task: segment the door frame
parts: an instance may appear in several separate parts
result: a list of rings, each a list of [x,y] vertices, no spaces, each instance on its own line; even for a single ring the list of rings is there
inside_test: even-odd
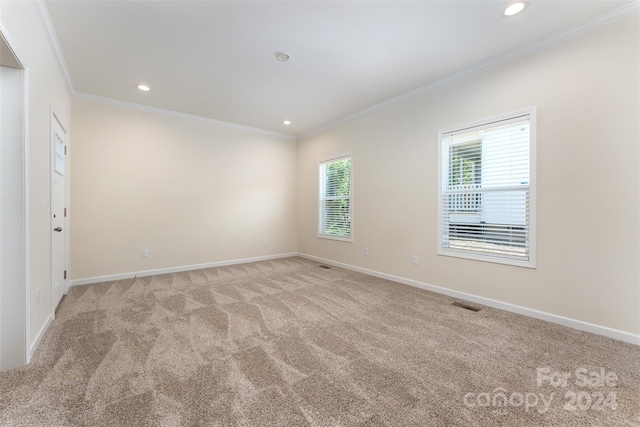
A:
[[[30,173],[29,146],[29,67],[23,56],[16,48],[16,44],[4,26],[0,22],[0,36],[9,48],[22,71],[22,109],[21,113],[22,119],[21,127],[22,147],[22,184],[23,188],[22,229],[23,250],[21,255],[22,261],[22,273],[23,281],[22,285],[25,298],[25,305],[22,312],[23,316],[21,320],[25,328],[24,343],[14,343],[17,345],[23,345],[24,355],[24,364],[30,363],[31,359],[30,306],[30,264],[29,259],[30,247],[29,243],[30,235],[30,183],[29,179]]]
[[[55,320],[55,313],[57,306],[57,295],[54,295],[54,249],[53,212],[54,202],[54,185],[52,177],[54,172],[55,140],[55,121],[64,133],[65,137],[65,149],[68,145],[69,137],[69,133],[60,120],[53,109],[53,105],[50,106],[50,139],[49,143],[50,155],[50,172],[49,176],[50,184],[49,207],[50,220],[51,268],[51,319]],[[65,231],[63,256],[64,258],[64,270],[67,271],[68,257],[68,216],[63,216],[63,227]],[[68,204],[68,176],[69,170],[67,156],[65,151],[64,176],[63,174],[63,189],[65,197],[64,203],[66,208]],[[68,290],[69,278],[67,276],[60,285],[64,296]]]

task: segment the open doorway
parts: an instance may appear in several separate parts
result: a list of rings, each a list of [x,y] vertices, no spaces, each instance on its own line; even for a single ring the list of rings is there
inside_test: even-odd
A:
[[[28,317],[27,296],[27,223],[26,138],[26,68],[7,39],[6,31],[0,27],[0,227],[0,370],[6,370],[27,364],[29,355],[28,350],[27,321]]]

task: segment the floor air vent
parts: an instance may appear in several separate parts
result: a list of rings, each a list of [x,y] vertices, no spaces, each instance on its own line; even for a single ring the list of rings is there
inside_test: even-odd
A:
[[[451,305],[462,308],[472,311],[477,312],[481,310],[480,308],[468,305],[463,303],[457,302],[453,302]]]
[[[319,265],[319,268],[328,269],[330,269],[330,267],[326,265]]]

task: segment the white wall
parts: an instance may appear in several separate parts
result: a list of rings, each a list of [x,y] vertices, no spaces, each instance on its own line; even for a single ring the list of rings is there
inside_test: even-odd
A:
[[[52,316],[51,303],[51,233],[49,209],[47,202],[50,190],[50,126],[51,110],[55,111],[64,126],[68,127],[70,115],[70,94],[62,74],[55,61],[42,26],[32,2],[28,1],[0,1],[0,22],[12,42],[12,46],[24,61],[28,71],[28,137],[29,151],[27,157],[29,170],[28,175],[29,195],[28,199],[29,213],[28,295],[29,301],[28,329],[31,349],[40,337]],[[40,303],[36,304],[34,291],[40,288]]]
[[[640,331],[639,224],[639,42],[638,15],[633,16],[513,61],[304,138],[298,145],[298,248],[301,253],[533,309],[637,335]],[[437,255],[437,131],[533,106],[537,106],[537,269],[531,269],[448,257]],[[353,152],[353,244],[317,238],[317,160],[348,151]],[[420,265],[411,265],[412,255],[419,255]],[[362,255],[365,247],[369,248],[369,256]]]
[[[71,278],[80,280],[113,275],[291,253],[296,253],[296,140],[219,126],[209,122],[127,108],[75,97],[72,102],[72,130],[74,146],[71,156]],[[149,249],[149,257],[142,257],[142,249]],[[269,240],[269,246],[262,245],[265,238]]]

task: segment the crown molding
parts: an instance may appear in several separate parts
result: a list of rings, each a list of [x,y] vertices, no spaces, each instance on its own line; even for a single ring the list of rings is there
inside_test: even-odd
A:
[[[200,121],[223,127],[255,133],[275,137],[293,140],[297,140],[296,136],[288,134],[274,132],[238,124],[223,121],[196,115],[155,107],[110,98],[81,92],[74,91],[72,95],[77,98],[108,104],[120,107],[132,109],[145,112],[164,115],[192,120]]]
[[[70,73],[56,34],[45,3],[44,0],[32,0],[32,3],[40,20],[49,44],[52,53],[59,68],[64,76],[68,90],[72,93],[74,92],[74,88]]]
[[[128,102],[81,92],[75,90],[71,76],[46,6],[44,0],[31,0],[34,6],[43,28],[53,55],[58,66],[65,78],[68,90],[75,97],[142,111],[202,121],[210,123],[219,126],[282,138],[297,140],[295,136],[227,122],[200,116]]]
[[[561,31],[534,43],[501,56],[480,63],[418,88],[356,112],[298,136],[299,140],[320,132],[367,115],[421,94],[427,93],[441,87],[480,73],[504,63],[509,62],[521,57],[526,56],[535,52],[601,27],[640,12],[640,1],[637,0],[608,12],[595,18],[588,20],[568,29]]]
[[[320,127],[297,136],[269,131],[195,115],[122,101],[76,91],[44,0],[31,0],[45,32],[53,55],[57,64],[64,76],[69,91],[77,97],[139,110],[203,121],[217,125],[267,135],[297,140],[301,139],[401,102],[412,97],[432,91],[438,88],[482,72],[499,65],[527,55],[632,15],[640,12],[640,1],[637,0],[592,19],[583,22],[573,27],[555,34],[544,39],[496,58],[483,62],[418,88],[363,109]]]

